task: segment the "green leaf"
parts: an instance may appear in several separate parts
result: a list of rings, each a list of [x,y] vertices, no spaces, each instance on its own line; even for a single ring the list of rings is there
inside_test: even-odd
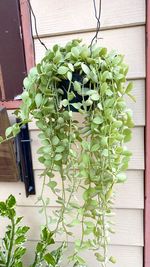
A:
[[[79,49],[76,47],[72,47],[71,52],[74,57],[77,58],[79,57]]]
[[[88,106],[91,106],[93,103],[93,101],[89,99],[87,99],[85,103],[87,107]]]
[[[126,174],[122,173],[120,173],[116,175],[117,181],[117,183],[121,183],[125,182],[127,178],[126,179]]]
[[[23,218],[24,217],[18,217],[16,220],[16,224],[19,224]]]
[[[74,71],[74,67],[72,63],[68,63],[68,65],[69,69],[73,72]]]
[[[115,121],[113,124],[113,127],[116,128],[120,128],[122,125],[123,124],[122,121],[118,120],[119,121]]]
[[[71,103],[71,104],[74,108],[78,110],[79,109],[80,109],[82,105],[79,101],[78,103]]]
[[[77,254],[75,257],[78,262],[81,266],[84,265],[85,264],[85,260],[79,256]],[[85,266],[83,266],[83,267],[84,267]]]
[[[29,97],[29,95],[28,91],[23,91],[22,95],[21,93],[21,99],[24,101],[22,102],[26,102]]]
[[[29,78],[27,76],[23,81],[23,85],[25,89],[29,90],[30,88],[30,83],[31,85]]]
[[[135,102],[136,102],[136,100],[135,96],[132,95],[128,93],[127,95]]]
[[[24,234],[26,234],[30,228],[31,227],[25,226],[22,226],[18,227],[18,228],[16,232],[17,235]]]
[[[36,125],[39,129],[43,130],[45,127],[45,126],[42,121],[36,121]]]
[[[7,207],[5,203],[1,201],[0,204],[0,213],[6,212],[7,208]]]
[[[70,202],[70,206],[77,209],[80,209],[80,205],[79,204],[74,202]]]
[[[52,140],[52,144],[55,146],[58,145],[59,142],[59,138],[57,136],[53,136]]]
[[[95,254],[96,258],[99,262],[104,262],[105,260],[104,256],[103,256],[99,253],[96,252]]]
[[[56,154],[54,158],[55,161],[60,161],[62,159],[62,155],[60,154]]]
[[[129,85],[128,83],[127,87],[125,91],[127,95],[128,94],[132,91],[133,87],[133,82],[129,82]]]
[[[20,132],[20,128],[18,124],[14,124],[12,127],[12,132],[14,137]]]
[[[3,138],[4,137],[0,136],[0,144],[3,140]]]
[[[34,77],[38,74],[37,69],[38,68],[35,67],[31,68],[29,72],[29,76]]]
[[[46,145],[48,146],[42,147],[44,153],[46,154],[47,153],[51,153],[51,146],[50,146]]]
[[[53,266],[57,265],[56,264],[54,257],[49,253],[48,252],[45,256],[44,254],[44,260],[45,260],[47,264],[49,264]]]
[[[69,223],[69,227],[73,227],[80,224],[81,223],[79,219],[73,219],[71,223]]]
[[[91,149],[91,152],[95,152],[99,150],[100,148],[100,144],[94,144]]]
[[[90,150],[90,142],[83,140],[81,144],[84,149],[88,151]]]
[[[114,264],[116,263],[116,260],[112,255],[109,259],[110,262]]]
[[[8,208],[13,208],[16,204],[16,200],[14,196],[12,195],[10,195],[6,201],[6,204]]]
[[[67,77],[69,81],[72,81],[72,72],[68,71],[67,73]]]
[[[103,95],[106,91],[108,87],[108,85],[105,81],[104,83],[102,83],[100,90]]]
[[[66,149],[62,146],[58,146],[58,148],[57,146],[55,152],[60,153],[64,151]]]
[[[81,91],[81,83],[77,81],[75,81],[74,84],[74,90],[78,92],[79,91]]]
[[[26,250],[26,248],[22,247],[17,247],[14,252],[14,258],[19,258],[19,259],[25,254]],[[18,265],[16,266],[18,267]],[[22,265],[21,264],[21,266],[22,266]]]
[[[93,120],[94,123],[98,125],[103,123],[103,118],[101,117],[95,117]]]
[[[124,156],[130,157],[132,154],[132,152],[126,149],[124,151],[123,149],[122,155],[126,155]]]
[[[42,252],[43,246],[44,245],[40,242],[39,241],[36,247],[37,254],[38,253]]]
[[[60,66],[62,67],[59,67],[57,71],[59,75],[60,74],[63,75],[67,73],[69,69],[67,68],[69,67],[64,66]]]
[[[104,71],[102,75],[103,81],[106,81],[108,78],[108,80],[112,80],[112,73],[108,71]]]
[[[108,145],[108,137],[105,137],[105,136],[101,138],[101,145],[104,147]]]
[[[123,132],[124,136],[125,134],[124,138],[124,142],[129,142],[130,141],[132,137],[132,133],[130,129],[125,129]]]
[[[65,99],[60,102],[60,106],[62,106],[66,107],[70,104],[69,103],[67,99]]]
[[[46,185],[52,189],[54,189],[57,185],[58,184],[54,181],[51,181]]]
[[[98,93],[95,93],[91,95],[90,98],[94,101],[98,101],[100,97]]]
[[[102,104],[100,103],[98,103],[97,106],[100,110],[103,110]]]
[[[112,96],[113,94],[113,92],[109,89],[108,88],[105,92],[107,96]]]
[[[5,132],[6,138],[8,138],[12,133],[13,128],[12,127],[8,127]]]
[[[20,235],[22,236],[17,237],[15,241],[15,244],[17,244],[15,245],[22,244],[26,241],[26,237],[24,235]]]
[[[84,224],[89,228],[94,228],[95,226],[95,224],[93,222],[89,221],[85,221]]]
[[[62,55],[59,50],[56,52],[54,59],[53,57],[53,61],[56,65],[57,64],[61,61],[62,57]]]
[[[88,165],[90,161],[90,157],[89,154],[85,153],[83,153],[82,156],[82,162],[86,165]]]
[[[108,149],[104,149],[102,152],[102,154],[104,157],[108,157],[109,153]]]
[[[90,69],[89,68],[86,64],[82,63],[81,66],[84,73],[88,75],[90,73]]]
[[[35,102],[38,109],[41,105],[43,100],[42,94],[38,93],[35,97]]]

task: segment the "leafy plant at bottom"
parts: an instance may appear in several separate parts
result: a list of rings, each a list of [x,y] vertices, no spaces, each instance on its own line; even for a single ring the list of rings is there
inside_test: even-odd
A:
[[[22,258],[25,255],[26,251],[24,244],[27,239],[26,235],[30,227],[20,225],[21,221],[22,221],[23,217],[17,217],[15,209],[16,207],[16,201],[14,196],[10,195],[5,202],[0,202],[0,216],[10,219],[11,224],[8,225],[6,230],[5,235],[2,241],[2,245],[0,248],[0,267],[23,267]],[[41,233],[41,238],[36,247],[35,252],[35,258],[33,264],[30,265],[30,267],[39,267],[41,266],[58,267],[65,247],[65,242],[59,247],[51,252],[49,252],[49,246],[55,243],[53,237],[53,233],[48,230],[48,228],[44,227]]]
[[[15,199],[11,194],[6,201],[7,202],[0,202],[0,216],[7,218],[10,220],[11,224],[8,225],[7,228],[5,235],[2,241],[2,247],[0,253],[0,266],[3,267],[22,267],[22,258],[26,251],[26,248],[24,247],[24,243],[26,240],[26,233],[28,232],[29,228],[30,227],[25,226],[21,226],[20,223],[22,219],[22,217],[18,217],[17,218],[15,209],[16,201]]]
[[[53,233],[48,230],[48,228],[44,227],[44,228],[42,231],[40,240],[36,246],[34,263],[29,267],[31,267],[46,266],[44,265],[51,267],[59,267],[59,265],[62,255],[63,251],[65,247],[65,243],[61,243],[63,244],[55,250],[48,252],[48,247],[53,244],[55,243],[53,237]]]

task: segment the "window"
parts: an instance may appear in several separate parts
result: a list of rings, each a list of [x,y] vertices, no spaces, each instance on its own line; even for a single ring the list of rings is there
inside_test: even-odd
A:
[[[19,0],[0,0],[0,101],[7,101],[12,100],[18,95],[22,92],[22,82],[26,74],[26,67],[25,60],[23,43],[21,26],[20,11],[19,4]]]

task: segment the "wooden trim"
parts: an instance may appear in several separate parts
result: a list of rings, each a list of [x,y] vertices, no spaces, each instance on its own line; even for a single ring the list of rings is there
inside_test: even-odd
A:
[[[147,68],[146,73],[146,121],[145,140],[146,160],[145,179],[145,238],[144,257],[144,267],[149,267],[150,265],[150,0],[147,0],[147,13],[146,32],[146,64]]]
[[[24,45],[25,57],[27,73],[35,64],[35,59],[34,44],[32,35],[31,18],[28,2],[27,0],[19,0],[20,4],[21,21],[22,25],[23,41]],[[8,109],[15,109],[19,107],[21,103],[21,100],[15,100],[13,101],[0,101],[0,106],[6,107]]]
[[[1,63],[0,66],[0,89],[1,93],[0,91],[2,98],[2,100],[7,98],[5,96],[4,84],[3,79],[2,70]]]
[[[7,107],[5,108],[9,110],[19,108],[20,104],[21,104],[21,100],[13,100],[9,101],[0,101],[0,106],[5,107]]]
[[[21,20],[22,24],[22,28],[24,44],[25,55],[26,63],[27,73],[35,64],[35,57],[34,46],[32,33],[31,20],[31,16],[29,8],[28,0],[19,0],[20,4]]]
[[[15,154],[13,140],[10,140],[6,142],[1,144],[0,147],[0,182],[2,181],[7,182],[5,181],[13,182],[18,181],[19,177],[18,166],[17,168],[16,160],[16,156]],[[10,125],[10,124],[6,108],[2,107],[0,107],[0,135],[3,137],[5,137],[5,131]]]

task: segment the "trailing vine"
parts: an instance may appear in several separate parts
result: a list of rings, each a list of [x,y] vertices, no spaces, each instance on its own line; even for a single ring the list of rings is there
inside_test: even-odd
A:
[[[111,220],[114,195],[114,188],[115,184],[124,182],[126,179],[124,172],[128,168],[128,164],[131,154],[123,144],[130,141],[132,135],[131,130],[133,126],[132,116],[132,112],[127,108],[124,96],[127,95],[134,100],[134,98],[131,94],[132,87],[132,83],[125,84],[128,70],[128,66],[124,63],[122,55],[118,55],[115,51],[108,53],[106,48],[102,48],[95,45],[91,48],[86,45],[82,44],[80,40],[73,40],[64,47],[56,45],[51,49],[47,51],[45,56],[37,66],[31,70],[28,76],[24,81],[25,90],[22,94],[22,104],[16,114],[21,120],[20,125],[16,124],[6,130],[6,138],[8,139],[16,135],[23,124],[35,119],[37,127],[40,131],[39,138],[42,144],[37,153],[39,154],[39,161],[44,165],[44,170],[41,176],[43,177],[43,186],[38,200],[42,204],[46,219],[46,224],[48,227],[50,221],[55,221],[53,230],[55,233],[62,232],[66,233],[66,236],[74,234],[72,230],[77,227],[81,228],[81,234],[75,242],[74,254],[69,258],[75,262],[75,266],[85,264],[84,259],[79,256],[80,252],[85,249],[93,250],[97,259],[103,267],[107,265],[108,261],[115,263],[115,258],[108,256],[107,248],[109,243],[109,233],[113,232]],[[44,190],[48,186],[56,197],[59,207],[54,213],[51,218],[47,213],[47,207],[52,196],[45,199]],[[78,199],[78,192],[82,192],[82,201]],[[56,178],[58,172],[61,178],[58,182]],[[84,122],[78,121],[80,116]]]

